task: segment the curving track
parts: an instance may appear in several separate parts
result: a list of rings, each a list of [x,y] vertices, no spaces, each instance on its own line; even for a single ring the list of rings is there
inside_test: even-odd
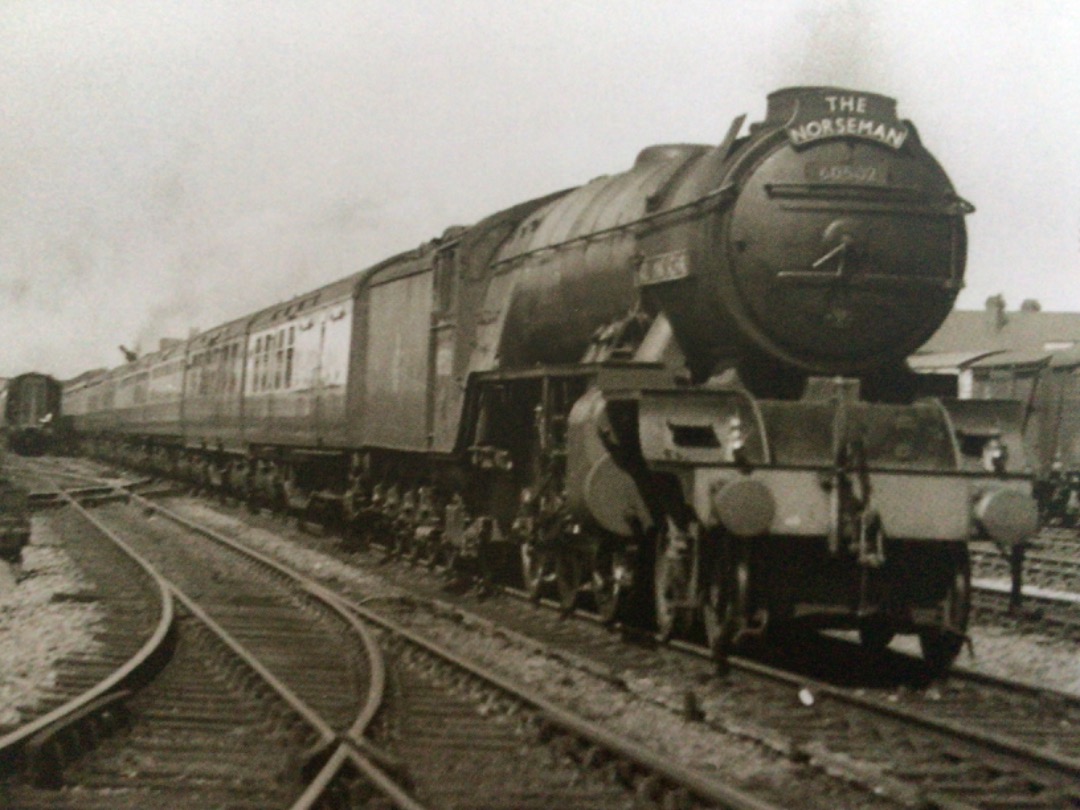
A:
[[[169,642],[175,616],[173,596],[166,582],[139,556],[107,537],[77,524],[67,528],[78,541],[69,543],[67,550],[89,584],[63,598],[96,603],[102,615],[102,628],[95,634],[95,647],[87,653],[62,660],[54,689],[37,707],[24,713],[20,725],[0,729],[0,763],[6,771],[18,767],[39,773],[58,767],[52,742],[70,733],[84,733],[87,728],[110,725],[114,721],[116,700],[152,679],[169,654]]]
[[[375,795],[391,806],[443,808],[464,807],[518,808],[543,807],[620,808],[634,806],[715,807],[769,810],[777,806],[739,792],[713,776],[693,772],[625,737],[552,704],[540,695],[444,649],[355,600],[333,595],[309,583],[305,589],[319,592],[343,612],[378,626],[394,663],[389,700],[378,721],[378,745],[355,736],[328,759],[328,767],[344,764],[343,754],[373,753],[376,778],[354,778],[326,789],[320,779],[301,802],[325,801],[318,792],[335,792],[347,803],[363,802]],[[202,600],[222,623],[234,623],[237,603],[247,603],[228,571],[233,564],[215,560],[222,552],[211,550],[191,551],[195,535],[213,540],[215,547],[235,547],[229,539],[191,523],[168,510],[133,496],[138,507],[111,505],[97,510],[111,524],[124,526],[125,535],[146,534],[139,547]],[[290,641],[277,655],[259,655],[284,671],[280,678],[296,683],[298,693],[332,717],[349,691],[345,678],[322,680],[313,666],[315,652],[333,646],[324,641],[295,637],[277,623],[271,630],[233,630],[254,645],[256,637],[286,635]],[[139,520],[149,509],[184,527],[165,530],[161,521],[152,521],[153,530],[136,528]],[[276,617],[277,606],[263,594],[249,615]],[[211,580],[186,581],[199,568],[214,568]],[[247,552],[262,565],[273,565],[262,554]],[[300,665],[304,677],[290,678],[287,671]],[[189,556],[200,566],[185,565],[177,559]]]
[[[283,573],[253,573],[252,566],[267,568],[265,563],[207,565],[189,557],[187,567],[161,546],[162,537],[139,529],[124,507],[108,507],[93,515],[71,501],[72,509],[146,569],[152,565],[168,569],[197,599],[190,597],[174,583],[155,578],[167,607],[153,644],[160,670],[152,680],[143,667],[137,682],[130,676],[131,662],[84,693],[5,737],[6,762],[17,774],[0,785],[0,805],[16,807],[310,807],[379,782],[395,790],[376,749],[368,750],[361,735],[380,704],[384,674],[377,646],[364,628],[325,600],[313,608],[319,586],[292,578],[292,586],[282,584]],[[132,578],[128,566],[100,566],[95,580],[104,586]],[[103,733],[119,725],[126,730],[102,742]],[[122,539],[107,523],[126,525]],[[172,598],[181,604],[174,614]],[[413,806],[404,798],[397,806]]]
[[[612,732],[577,713],[561,708],[533,690],[500,675],[492,669],[434,642],[395,619],[398,609],[411,613],[409,604],[373,607],[339,592],[332,598],[341,608],[379,628],[393,664],[390,704],[380,720],[379,739],[407,771],[416,801],[429,808],[480,807],[513,810],[535,807],[622,808],[642,800],[676,806],[766,810],[777,806],[741,792],[713,776],[695,772],[623,735]],[[233,541],[159,506],[158,511],[207,536]]]

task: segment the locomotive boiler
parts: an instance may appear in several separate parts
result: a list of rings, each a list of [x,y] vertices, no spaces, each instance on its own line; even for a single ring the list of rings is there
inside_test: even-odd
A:
[[[636,616],[667,637],[703,626],[717,658],[748,637],[798,626],[857,628],[868,645],[883,646],[898,632],[918,634],[928,661],[939,668],[952,662],[965,636],[971,594],[966,540],[978,533],[1013,543],[1033,528],[1034,512],[1019,448],[991,471],[965,466],[949,413],[938,400],[920,400],[905,358],[939,327],[963,283],[966,243],[963,217],[971,211],[890,98],[841,88],[799,87],[772,93],[764,120],[748,127],[737,117],[719,145],[660,145],[642,150],[631,170],[510,208],[322,288],[240,319],[105,374],[83,377],[67,391],[76,423],[112,453],[303,510],[340,514],[350,526],[377,519],[431,556],[475,557],[489,574],[509,549],[519,578],[535,596],[551,588],[568,611],[584,596],[608,620]]]

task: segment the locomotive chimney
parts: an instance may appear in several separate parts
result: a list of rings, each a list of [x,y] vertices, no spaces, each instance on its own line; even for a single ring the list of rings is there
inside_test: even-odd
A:
[[[991,331],[999,331],[1004,328],[1008,320],[1005,310],[1007,305],[1003,296],[1000,293],[987,298],[985,304],[987,324]]]
[[[896,121],[896,100],[877,94],[843,88],[823,86],[795,86],[781,89],[768,95],[766,124],[774,126],[784,126],[799,112],[800,103],[827,116],[872,115],[886,122]]]

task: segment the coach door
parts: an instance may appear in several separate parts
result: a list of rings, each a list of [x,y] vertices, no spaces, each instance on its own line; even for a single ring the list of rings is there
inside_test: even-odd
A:
[[[347,441],[345,416],[347,379],[352,328],[353,300],[351,296],[328,307],[319,315],[319,358],[316,389],[316,419],[318,440],[324,444],[339,444]]]
[[[429,365],[428,433],[432,450],[445,451],[452,449],[457,435],[457,424],[461,406],[462,386],[457,368],[456,346],[457,338],[457,309],[459,289],[457,242],[441,249],[435,257],[431,330],[431,355]]]

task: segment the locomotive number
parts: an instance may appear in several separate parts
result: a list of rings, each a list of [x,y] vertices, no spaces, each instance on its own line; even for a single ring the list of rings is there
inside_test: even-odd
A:
[[[863,184],[868,185],[882,184],[886,182],[885,172],[880,166],[847,164],[820,164],[816,163],[809,166],[807,171],[810,182]]]
[[[636,278],[638,286],[645,286],[684,278],[690,275],[688,252],[684,250],[680,250],[648,257],[643,260],[637,271]]]

